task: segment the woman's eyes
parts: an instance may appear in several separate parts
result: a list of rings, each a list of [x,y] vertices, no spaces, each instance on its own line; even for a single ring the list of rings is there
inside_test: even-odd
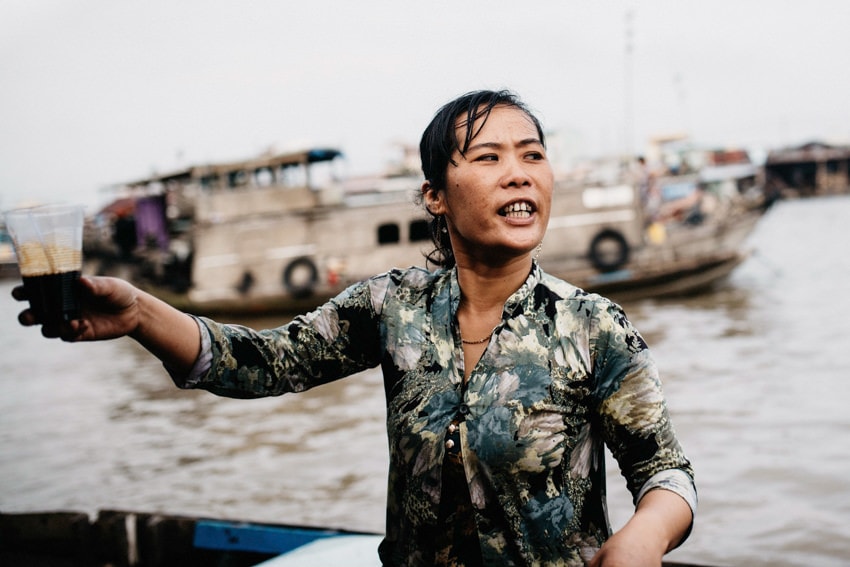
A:
[[[523,155],[523,158],[532,160],[537,161],[546,159],[542,152],[535,151],[533,152],[529,152]],[[490,161],[495,162],[499,161],[499,156],[496,154],[484,154],[477,157],[473,161]]]

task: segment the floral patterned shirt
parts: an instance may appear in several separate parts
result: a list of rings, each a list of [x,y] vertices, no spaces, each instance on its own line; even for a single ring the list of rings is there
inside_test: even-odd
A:
[[[385,565],[436,565],[442,557],[455,557],[451,564],[462,565],[456,550],[436,549],[446,544],[443,483],[449,437],[459,441],[447,491],[466,487],[469,493],[459,500],[470,503],[480,554],[479,563],[509,565],[585,565],[610,534],[605,501],[604,443],[610,448],[636,501],[651,488],[663,488],[680,494],[695,509],[696,499],[692,470],[673,432],[658,375],[645,343],[618,305],[548,275],[535,264],[525,284],[509,298],[489,345],[464,385],[464,359],[456,315],[461,295],[455,270],[394,270],[354,285],[316,310],[274,330],[259,331],[200,318],[205,343],[200,361],[190,378],[176,381],[180,387],[197,387],[230,397],[253,397],[298,392],[381,364],[384,377],[390,457],[386,534],[378,552]]]

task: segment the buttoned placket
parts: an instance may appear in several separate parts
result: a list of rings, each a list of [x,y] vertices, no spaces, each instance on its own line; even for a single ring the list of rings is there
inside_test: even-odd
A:
[[[460,301],[460,289],[457,283],[456,267],[450,292],[455,296],[451,301],[451,322],[448,329],[455,342],[455,369],[459,378],[458,390],[460,403],[455,415],[447,428],[444,443],[447,454],[451,456],[457,456],[461,451],[460,425],[470,413],[470,406],[465,402],[469,385],[475,378],[475,366],[470,374],[469,382],[463,379],[464,372],[467,362],[463,354],[463,347],[459,340],[460,334],[457,311]],[[519,293],[515,293],[508,300],[503,309],[500,322],[493,331],[485,350],[474,366],[480,365],[485,358],[505,326],[507,314],[515,309],[520,300]],[[536,263],[532,268],[532,274],[536,273]],[[462,364],[456,364],[462,360]]]

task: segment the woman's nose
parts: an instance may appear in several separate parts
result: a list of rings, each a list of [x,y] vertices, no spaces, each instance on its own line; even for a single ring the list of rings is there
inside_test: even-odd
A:
[[[527,171],[524,163],[520,159],[512,158],[505,161],[505,171],[502,180],[502,185],[506,187],[515,187],[530,186],[531,182],[531,177]]]

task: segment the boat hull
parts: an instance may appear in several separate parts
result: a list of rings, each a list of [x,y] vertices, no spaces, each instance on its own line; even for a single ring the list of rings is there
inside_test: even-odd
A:
[[[4,262],[0,264],[0,279],[14,279],[20,277],[20,273],[16,262]]]
[[[63,511],[19,513],[0,513],[0,565],[7,567],[182,567],[189,565],[215,565],[221,567],[286,567],[328,565],[344,565],[348,567],[380,567],[377,548],[382,538],[382,534],[290,524],[274,524],[128,511],[106,510],[98,513],[93,519],[83,512]],[[694,564],[664,562],[664,567],[700,567]]]
[[[552,274],[589,292],[599,294],[619,302],[626,302],[653,298],[678,297],[705,292],[723,281],[751,255],[750,251],[719,253],[696,261],[684,261],[666,264],[654,270],[648,269],[635,270],[627,268],[607,273],[581,271],[567,272],[552,271]],[[297,298],[284,294],[262,297],[248,297],[240,299],[213,299],[201,302],[193,301],[190,296],[142,282],[138,286],[183,311],[204,315],[240,315],[245,316],[275,314],[290,315],[307,312],[334,296],[330,293],[315,293],[305,297]],[[550,271],[544,263],[544,270]]]

